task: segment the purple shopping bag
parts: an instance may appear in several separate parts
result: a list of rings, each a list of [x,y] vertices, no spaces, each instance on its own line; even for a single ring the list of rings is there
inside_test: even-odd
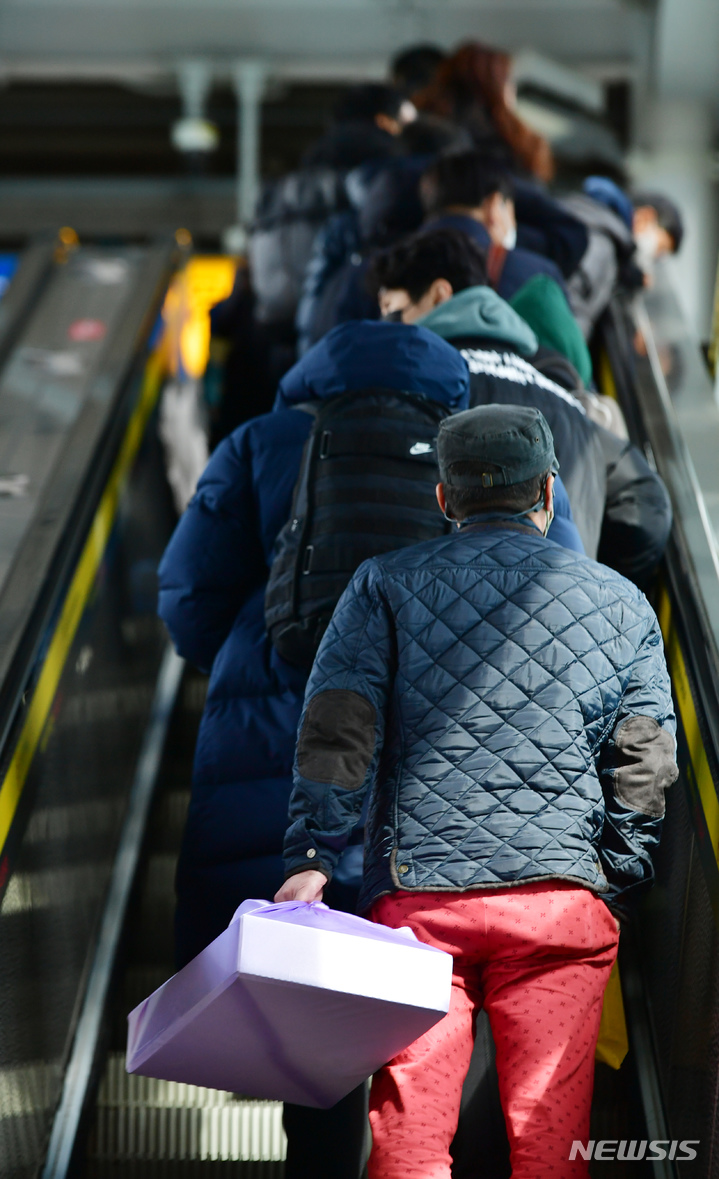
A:
[[[128,1072],[321,1108],[331,1106],[436,1023],[448,1012],[451,984],[452,956],[419,942],[409,928],[395,930],[327,908],[323,903],[246,901],[237,911],[229,927],[191,962],[130,1013],[126,1067]]]

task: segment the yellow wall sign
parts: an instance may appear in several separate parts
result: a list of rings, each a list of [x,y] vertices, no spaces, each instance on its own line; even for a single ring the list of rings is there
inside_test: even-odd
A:
[[[229,296],[233,287],[238,263],[236,258],[228,256],[193,255],[175,277],[169,288],[163,309],[163,315],[167,328],[170,369],[173,375],[200,378],[204,373],[209,353],[210,331],[209,312],[212,306]]]

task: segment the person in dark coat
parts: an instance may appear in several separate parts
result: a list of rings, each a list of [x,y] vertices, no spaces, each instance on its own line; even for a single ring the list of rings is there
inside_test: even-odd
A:
[[[433,81],[437,70],[445,59],[446,55],[438,46],[428,43],[421,43],[402,50],[393,57],[390,66],[390,73],[393,84],[412,100],[413,95],[429,86]]]
[[[514,201],[514,185],[510,174],[487,162],[479,151],[467,151],[440,157],[427,171],[422,180],[422,195],[427,218],[427,229],[458,228],[488,252],[493,246],[496,259],[496,273],[490,276],[490,281],[502,298],[509,300],[530,278],[542,273],[554,279],[566,293],[564,277],[558,265],[545,255],[517,246],[517,222]],[[583,230],[579,226],[579,233],[585,241]]]
[[[399,142],[403,127],[416,116],[416,111],[399,90],[387,84],[368,84],[349,88],[335,108],[333,124],[305,154],[298,170],[264,184],[256,206],[247,249],[254,296],[254,315],[259,335],[269,336],[272,369],[282,375],[297,358],[294,321],[305,271],[312,252],[313,240],[327,220],[352,208],[344,183],[348,172],[364,166],[370,174],[400,153]]]
[[[419,234],[375,259],[373,277],[384,314],[431,328],[461,351],[471,374],[471,404],[495,403],[532,405],[540,409],[550,424],[573,514],[587,554],[603,561],[642,587],[648,587],[666,546],[672,523],[671,503],[660,477],[651,469],[637,447],[602,428],[589,417],[581,401],[535,368],[531,360],[537,349],[537,337],[518,315],[488,287],[476,284],[484,259],[478,251],[476,265],[470,263],[474,245],[462,234],[445,229]]]
[[[255,298],[246,268],[239,267],[231,294],[210,309],[211,334],[208,360],[203,381],[204,399],[208,409],[211,451],[219,442],[246,420],[268,411],[271,407],[279,375],[272,372],[273,342],[267,329],[254,318]]]
[[[304,153],[302,167],[327,167],[349,170],[367,160],[390,156],[396,152],[396,141],[406,123],[416,117],[416,110],[399,88],[384,83],[368,83],[352,87],[344,94],[335,107],[333,123],[323,136]]]
[[[196,749],[192,798],[178,870],[177,955],[180,964],[189,960],[225,928],[238,904],[247,897],[271,895],[281,878],[281,853],[296,728],[306,676],[282,660],[270,645],[264,626],[264,591],[276,537],[290,515],[292,495],[313,417],[294,408],[302,403],[323,400],[356,388],[386,387],[417,391],[455,411],[468,405],[470,375],[457,351],[425,329],[381,322],[339,325],[281,380],[273,411],[245,423],[216,449],[160,563],[160,613],[181,656],[212,675]],[[582,551],[565,500],[563,543]]]
[[[347,174],[345,186],[349,207],[332,215],[317,233],[306,268],[296,317],[297,347],[300,356],[337,324],[355,319],[378,318],[376,302],[366,289],[365,278],[371,252],[392,244],[421,225],[424,213],[420,197],[420,178],[431,160],[440,152],[466,147],[466,133],[442,120],[424,116],[407,123],[398,139],[398,148],[402,154],[395,158],[368,161]]]
[[[467,407],[470,380],[460,355],[432,332],[397,324],[355,323],[338,327],[282,378],[273,411],[247,422],[217,447],[159,566],[160,611],[180,655],[211,675],[196,749],[191,800],[177,872],[176,955],[179,969],[226,928],[236,907],[248,897],[270,898],[282,882],[282,842],[286,826],[294,745],[307,675],[285,662],[270,645],[264,622],[264,592],[276,537],[290,515],[293,491],[313,417],[296,406],[337,396],[352,389],[378,387],[416,391],[454,411]],[[302,1179],[320,1173],[328,1179],[358,1179],[365,1126],[363,1087],[327,1113],[286,1105],[285,1124],[288,1135],[287,1179]],[[357,894],[347,886],[330,900],[337,905],[352,904]]]
[[[566,279],[573,274],[587,248],[589,238],[585,225],[565,209],[559,201],[547,193],[539,184],[513,176],[514,207],[517,224],[517,247],[543,255],[555,262]]]
[[[293,748],[305,677],[280,659],[269,644],[264,625],[264,590],[276,537],[290,515],[292,495],[312,417],[294,408],[301,403],[334,397],[350,389],[376,387],[413,390],[458,411],[468,404],[469,380],[466,366],[456,351],[431,332],[398,324],[356,323],[339,326],[285,375],[279,386],[273,411],[247,422],[217,447],[167,548],[160,567],[160,612],[182,657],[211,674],[208,695],[197,744],[192,797],[178,871],[177,960],[186,962],[226,927],[236,906],[247,897],[272,895],[281,879],[281,850],[289,794]]]
[[[338,603],[310,674],[297,742],[281,901],[319,901],[359,815],[367,808],[365,867],[359,909],[377,923],[411,929],[420,940],[454,956],[452,995],[447,1016],[374,1075],[370,1100],[373,1143],[368,1179],[450,1178],[450,1155],[478,1010],[486,1009],[494,1033],[501,1099],[510,1139],[512,1179],[583,1179],[590,1171],[571,1144],[588,1141],[595,1052],[605,987],[617,953],[619,912],[651,882],[668,789],[677,776],[673,700],[658,620],[642,592],[615,571],[554,545],[547,537],[556,459],[547,422],[535,408],[487,405],[447,418],[438,428],[439,509],[458,523],[454,533],[363,562]]]
[[[282,881],[281,852],[290,791],[293,751],[306,676],[279,657],[267,638],[264,615],[264,592],[276,537],[290,515],[292,495],[313,416],[294,407],[338,396],[351,389],[381,387],[419,392],[455,411],[468,405],[469,381],[466,366],[457,352],[431,332],[398,324],[352,323],[336,328],[285,375],[272,412],[249,421],[218,446],[168,547],[160,567],[160,612],[181,655],[212,675],[196,748],[192,795],[177,873],[176,956],[180,968],[225,929],[236,907],[247,897],[271,897]],[[320,1141],[325,1179],[356,1179],[364,1129],[364,1093],[356,1091],[336,1107],[331,1121],[321,1112],[286,1106],[285,1125],[289,1136],[287,1179],[303,1179],[314,1171]],[[354,907],[362,846],[355,844],[348,852],[328,900],[338,907]],[[583,552],[565,492],[560,496],[552,534],[559,543]]]
[[[306,269],[295,321],[298,355],[302,355],[340,322],[378,318],[377,302],[367,290],[363,280],[367,269],[367,256],[373,247],[388,245],[421,225],[423,215],[419,197],[419,178],[427,163],[427,158],[402,157],[389,161],[366,164],[353,170],[345,179],[350,208],[332,216],[317,233]]]

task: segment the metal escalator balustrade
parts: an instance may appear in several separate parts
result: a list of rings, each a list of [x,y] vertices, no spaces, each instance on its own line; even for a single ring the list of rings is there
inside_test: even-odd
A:
[[[663,1161],[657,1165],[666,1174],[709,1176],[715,1172],[719,1133],[716,1096],[719,1091],[719,673],[719,554],[716,537],[719,529],[719,412],[697,343],[688,334],[666,271],[659,267],[654,286],[636,301],[612,305],[603,325],[605,392],[615,392],[626,415],[631,435],[666,482],[673,503],[674,523],[655,603],[663,633],[677,712],[680,779],[668,793],[664,832],[656,860],[657,882],[641,905],[627,942],[629,969],[624,980],[631,1035],[635,1042],[649,1136],[693,1141],[699,1156],[692,1162]]]
[[[151,247],[59,249],[37,246],[24,257],[0,307],[0,478],[23,476],[22,494],[0,494],[0,1171],[5,1179],[35,1179],[43,1163],[52,1122],[62,1092],[92,960],[92,950],[110,879],[167,640],[155,618],[155,569],[175,519],[152,418],[164,375],[161,357],[147,348],[176,258],[172,245]]]

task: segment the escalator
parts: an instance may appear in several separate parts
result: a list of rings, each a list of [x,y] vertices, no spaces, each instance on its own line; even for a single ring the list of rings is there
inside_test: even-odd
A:
[[[127,250],[38,248],[21,266],[0,310],[0,422],[7,395],[31,397],[29,373],[42,372],[42,397],[76,387],[77,417],[68,421],[52,456],[37,441],[38,465],[30,470],[19,440],[0,466],[0,495],[6,478],[13,489],[0,504],[0,820],[7,788],[15,799],[0,862],[3,897],[0,907],[0,1171],[10,1179],[218,1177],[281,1179],[284,1150],[280,1105],[124,1074],[125,1014],[172,972],[172,878],[188,798],[191,756],[206,683],[171,654],[154,614],[154,573],[173,520],[152,414],[163,374],[150,332],[175,259],[171,246]],[[675,1158],[593,1162],[592,1174],[682,1179],[713,1174],[719,1070],[719,998],[716,924],[719,908],[719,573],[711,515],[719,510],[719,416],[697,351],[679,332],[670,286],[660,280],[639,305],[613,305],[603,325],[599,363],[604,389],[618,397],[632,434],[670,487],[676,520],[656,602],[667,645],[680,722],[680,780],[671,792],[656,885],[622,936],[621,969],[630,1040],[630,1054],[618,1073],[598,1065],[592,1134],[596,1140],[698,1140],[696,1162],[681,1164]],[[82,284],[123,271],[125,285],[114,303],[81,302]],[[30,414],[24,430],[45,437]],[[80,434],[89,407],[95,416]]]
[[[155,569],[175,519],[153,422],[164,373],[163,356],[155,349],[154,328],[179,253],[173,241],[149,246],[78,246],[69,234],[64,241],[39,242],[27,249],[0,306],[0,993],[0,1173],[7,1179],[35,1176],[43,1165],[55,1110],[67,1102],[81,1062],[75,1053],[88,989],[98,995],[97,946],[112,897],[111,884],[134,796],[140,799],[179,679],[179,665],[155,616]]]
[[[686,441],[699,439],[706,460],[719,452],[719,416],[698,351],[677,325],[682,324],[669,284],[660,280],[643,302],[613,305],[601,329],[599,366],[606,391],[619,399],[633,438],[665,479],[673,498],[676,522],[655,602],[663,626],[677,701],[681,779],[670,793],[665,833],[657,864],[658,882],[622,935],[621,973],[630,1047],[621,1070],[597,1064],[591,1135],[596,1144],[609,1142],[609,1156],[591,1163],[591,1174],[666,1179],[713,1174],[714,1102],[719,1078],[714,964],[717,860],[719,813],[714,782],[719,782],[719,764],[712,739],[719,657],[711,626],[713,610],[719,610],[719,574],[708,512],[714,504],[719,518],[719,478]],[[181,778],[186,793],[188,770],[169,741],[142,876],[131,913],[127,954],[111,1011],[109,1048],[87,1139],[86,1172],[95,1179],[174,1175],[275,1177],[281,1175],[283,1150],[279,1104],[126,1076],[124,1071],[125,1013],[164,976],[137,973],[162,944],[165,975],[172,969],[168,937],[173,855],[160,872],[158,857],[167,856],[170,823],[161,819]],[[465,1087],[464,1135],[475,1139],[474,1147],[461,1146],[454,1173],[464,1179],[480,1173],[498,1179],[507,1173],[492,1086],[486,1084],[488,1047],[477,1053],[476,1084]],[[666,1144],[650,1153],[667,1157],[621,1161],[612,1157],[621,1141],[639,1144],[643,1140]],[[697,1149],[697,1160],[680,1164],[671,1143],[690,1140]],[[147,938],[149,912],[162,912],[165,934]],[[199,692],[201,681],[186,679],[184,692]],[[665,340],[666,324],[680,339]],[[186,738],[190,725],[175,718]]]

